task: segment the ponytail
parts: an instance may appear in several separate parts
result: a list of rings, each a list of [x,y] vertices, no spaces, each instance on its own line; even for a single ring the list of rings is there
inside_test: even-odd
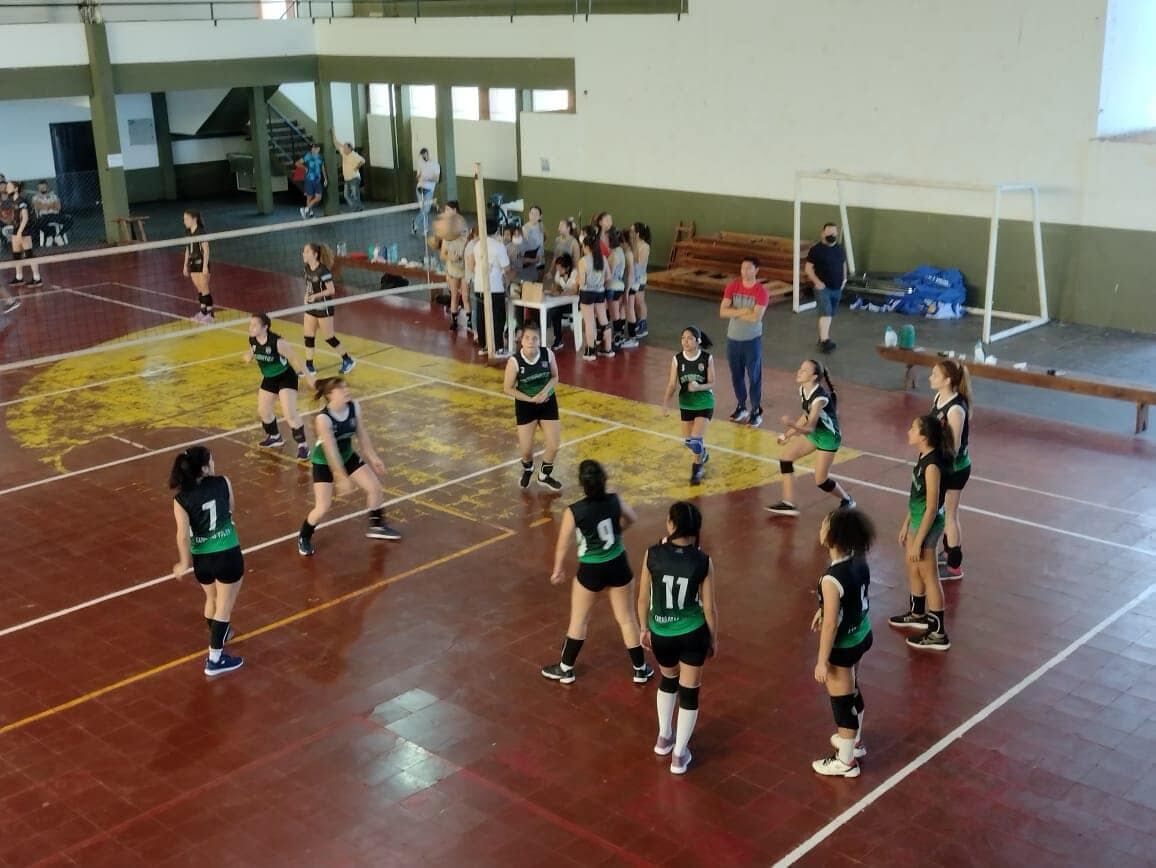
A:
[[[600,463],[591,459],[586,459],[579,464],[579,481],[587,498],[600,499],[606,497],[607,474]]]
[[[326,244],[318,242],[309,242],[307,246],[313,251],[319,262],[327,268],[332,268],[334,261],[334,255],[332,251]]]
[[[582,244],[589,249],[591,254],[594,268],[597,271],[602,271],[605,266],[605,260],[602,254],[599,236],[596,231],[588,231],[582,240]]]
[[[651,232],[650,227],[646,224],[641,222],[637,222],[632,225],[637,236],[647,244],[651,244]]]
[[[932,449],[938,452],[947,461],[953,461],[955,457],[955,448],[948,426],[940,421],[936,414],[928,414],[918,418],[920,432]]]
[[[696,326],[691,325],[684,328],[683,332],[688,332],[692,334],[702,349],[709,349],[714,345],[709,335]]]
[[[204,469],[211,460],[211,454],[208,448],[202,445],[195,445],[178,454],[174,460],[170,474],[168,485],[170,489],[186,492],[194,489],[204,473]]]
[[[972,410],[972,394],[970,373],[966,365],[950,358],[939,361],[937,365],[948,380],[953,390],[963,398],[967,405],[967,412],[970,417]]]
[[[668,519],[673,528],[670,539],[692,537],[696,548],[700,546],[702,519],[701,511],[693,504],[687,501],[678,501],[671,505],[668,514]]]
[[[837,393],[830,378],[828,369],[820,362],[814,359],[809,359],[815,373],[816,379],[820,380],[829,396],[828,403],[828,407],[832,413],[837,413],[836,405],[837,403]]]

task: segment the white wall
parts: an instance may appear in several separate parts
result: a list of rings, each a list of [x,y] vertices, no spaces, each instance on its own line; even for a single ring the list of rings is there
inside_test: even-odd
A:
[[[466,177],[471,176],[474,162],[482,162],[484,177],[500,180],[517,181],[516,125],[511,123],[488,121],[459,120],[454,120],[455,154],[457,174]],[[436,131],[436,120],[427,118],[413,118],[411,122],[412,152],[416,156],[423,147],[428,148],[432,156],[444,164]]]
[[[1156,128],[1156,3],[1151,0],[1110,0],[1105,41],[1100,96],[1099,135],[1106,136]]]
[[[331,87],[331,100],[334,129],[341,141],[353,141],[355,137],[354,130],[351,84],[342,82],[332,82]],[[315,83],[311,82],[281,84],[278,90],[302,110],[309,119],[316,121],[317,116]],[[328,131],[323,130],[318,133],[328,141]]]
[[[0,60],[0,65],[11,68],[46,66],[88,66],[88,55],[83,26],[79,24],[58,23],[54,24],[7,24],[4,18],[0,16],[0,24],[4,24],[3,31],[4,50]]]
[[[394,168],[392,146],[392,118],[386,115],[368,114],[368,124],[371,165],[386,168]]]
[[[184,135],[196,135],[200,128],[229,92],[227,89],[210,89],[206,90],[185,90],[168,92],[166,102],[168,111],[170,131],[175,134]]]
[[[173,62],[309,55],[315,52],[314,28],[309,21],[271,21],[248,20],[221,22],[215,25],[212,21],[186,21],[179,24],[160,22],[111,23],[107,29],[111,60],[114,64],[156,62]]]

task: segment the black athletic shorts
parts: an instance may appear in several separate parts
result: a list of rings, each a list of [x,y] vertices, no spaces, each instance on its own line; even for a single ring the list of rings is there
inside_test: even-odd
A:
[[[633,576],[626,553],[624,552],[612,561],[600,563],[586,563],[580,562],[578,566],[577,580],[583,587],[592,592],[599,592],[607,588],[624,587],[632,581]]]
[[[334,310],[332,306],[326,306],[324,307],[311,307],[306,309],[305,314],[317,318],[324,318],[334,316]]]
[[[272,377],[264,377],[261,382],[260,390],[277,394],[284,389],[298,390],[299,382],[299,375],[289,366],[284,372]]]
[[[606,289],[606,301],[616,301],[622,298],[625,292],[625,289]]]
[[[203,261],[190,261],[188,265],[189,274],[200,273],[208,273],[209,269],[205,265]]]
[[[830,665],[849,668],[857,664],[866,652],[873,646],[873,634],[869,632],[865,638],[857,645],[843,648],[839,647],[832,648],[828,660]]]
[[[594,305],[606,302],[606,292],[584,291],[579,292],[579,301],[580,305]]]
[[[541,404],[516,400],[515,404],[516,424],[519,426],[534,423],[541,420],[559,420],[559,408],[556,395],[551,395],[551,397]]]
[[[193,555],[193,569],[196,580],[201,584],[206,585],[211,584],[215,581],[225,584],[234,584],[243,578],[245,570],[242,549],[238,546],[223,551]]]
[[[332,472],[330,468],[327,464],[318,464],[314,463],[312,466],[312,481],[315,483],[328,483],[332,484],[334,480]],[[346,474],[351,476],[357,470],[366,464],[355,451],[344,463],[344,467]]]
[[[968,482],[972,468],[969,464],[967,467],[957,471],[951,471],[944,474],[943,479],[944,491],[962,491]]]
[[[703,666],[709,653],[711,641],[709,626],[704,624],[690,632],[675,636],[663,636],[651,631],[651,642],[654,655],[660,665],[667,668],[672,668],[681,663],[692,666]]]
[[[683,422],[690,422],[697,418],[705,418],[709,420],[713,418],[713,408],[699,409],[688,409],[680,408],[680,417]]]

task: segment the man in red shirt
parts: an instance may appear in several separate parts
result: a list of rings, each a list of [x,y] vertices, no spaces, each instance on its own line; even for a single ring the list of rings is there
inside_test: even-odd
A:
[[[727,321],[727,355],[737,407],[728,419],[737,423],[748,422],[753,428],[761,425],[763,412],[761,404],[763,319],[769,300],[768,290],[757,280],[759,262],[754,256],[743,258],[740,268],[740,278],[730,282],[725,289],[720,308],[720,316]],[[748,412],[748,395],[751,408]]]

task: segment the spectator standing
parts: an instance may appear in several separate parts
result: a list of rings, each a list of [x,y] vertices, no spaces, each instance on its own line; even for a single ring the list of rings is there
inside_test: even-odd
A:
[[[417,218],[413,224],[413,234],[417,235],[420,231],[423,236],[429,233],[429,213],[432,206],[435,189],[440,180],[441,168],[438,162],[430,158],[430,151],[426,148],[422,148],[419,153],[420,158],[415,170],[417,197],[420,204],[420,227]]]
[[[487,238],[476,243],[486,243],[489,263],[489,276],[491,303],[489,312],[485,310],[480,257],[476,257],[476,245],[467,247],[466,258],[466,271],[474,274],[476,310],[474,320],[477,325],[478,355],[487,354],[487,333],[485,316],[492,319],[496,356],[503,357],[507,354],[504,345],[506,318],[506,303],[505,288],[512,271],[506,247],[502,240],[496,218],[486,217]]]
[[[314,216],[313,207],[321,201],[327,184],[327,177],[320,144],[315,142],[310,146],[310,151],[297,161],[297,165],[301,166],[305,169],[304,186],[304,191],[306,198],[306,205],[299,210],[303,220]]]
[[[720,316],[727,321],[727,358],[737,405],[729,420],[738,423],[748,422],[753,428],[761,425],[763,413],[761,404],[763,319],[769,302],[768,290],[757,279],[759,261],[752,256],[743,258],[740,268],[740,277],[726,286],[720,308]]]
[[[839,242],[839,229],[835,223],[825,223],[822,228],[820,243],[811,247],[804,265],[804,272],[813,285],[819,317],[818,334],[818,348],[825,353],[831,353],[836,347],[835,342],[830,339],[830,327],[837,310],[848,275],[846,252]]]
[[[362,181],[360,171],[365,162],[364,158],[354,150],[353,145],[349,142],[341,143],[331,129],[331,133],[335,145],[338,149],[341,157],[343,183],[346,202],[351,211],[357,212],[363,210],[361,195],[361,189]]]

